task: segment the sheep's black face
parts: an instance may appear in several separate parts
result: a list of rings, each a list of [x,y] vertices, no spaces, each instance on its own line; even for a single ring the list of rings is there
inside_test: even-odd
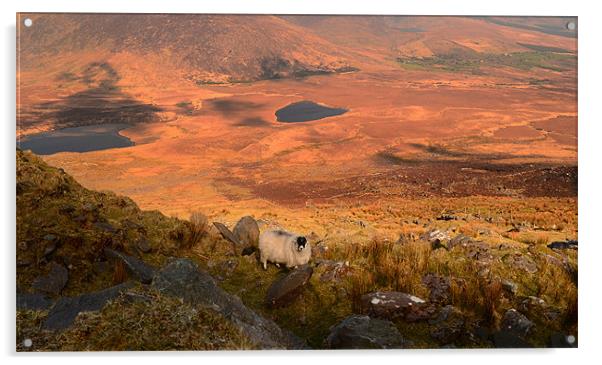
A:
[[[302,251],[306,247],[307,239],[304,237],[301,236],[297,238],[297,247],[298,251]]]

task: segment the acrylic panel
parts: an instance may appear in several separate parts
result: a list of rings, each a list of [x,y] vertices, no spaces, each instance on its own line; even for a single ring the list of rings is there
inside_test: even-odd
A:
[[[16,351],[495,348],[577,347],[577,25],[577,17],[507,17],[393,16],[18,13],[17,18],[16,284],[17,290]]]

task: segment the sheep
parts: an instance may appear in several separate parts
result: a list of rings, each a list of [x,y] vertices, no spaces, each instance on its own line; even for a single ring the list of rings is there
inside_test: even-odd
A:
[[[264,270],[267,269],[267,262],[269,261],[275,264],[279,267],[279,264],[285,264],[287,268],[294,268],[308,263],[311,256],[311,248],[309,243],[305,237],[292,233],[281,230],[271,230],[261,233],[259,240],[260,262],[262,263]]]

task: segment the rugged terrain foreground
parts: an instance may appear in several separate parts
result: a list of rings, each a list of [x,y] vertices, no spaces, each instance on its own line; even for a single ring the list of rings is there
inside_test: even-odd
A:
[[[49,166],[33,153],[17,151],[17,351],[82,350],[169,350],[291,348],[384,348],[577,346],[577,218],[575,197],[443,197],[393,200],[389,205],[363,203],[342,207],[322,206],[293,220],[268,211],[252,213],[260,229],[279,227],[305,232],[313,247],[313,257],[308,267],[290,271],[270,265],[264,272],[254,254],[240,250],[239,234],[221,234],[200,212],[187,220],[167,217],[157,211],[142,211],[128,197],[85,189],[63,170]],[[239,217],[223,221],[229,233]]]

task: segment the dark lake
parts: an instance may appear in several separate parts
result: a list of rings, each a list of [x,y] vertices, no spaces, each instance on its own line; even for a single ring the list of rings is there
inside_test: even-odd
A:
[[[104,124],[67,128],[53,131],[38,133],[24,137],[21,141],[17,141],[17,147],[23,150],[32,150],[35,154],[46,155],[62,152],[87,152],[91,151],[133,146],[134,144],[131,140],[126,137],[119,134],[118,132],[132,126],[127,124]]]
[[[304,122],[322,119],[328,117],[339,115],[346,113],[349,110],[342,108],[333,108],[325,106],[309,101],[302,101],[290,104],[285,107],[278,110],[276,112],[277,121],[287,123],[291,123]]]

